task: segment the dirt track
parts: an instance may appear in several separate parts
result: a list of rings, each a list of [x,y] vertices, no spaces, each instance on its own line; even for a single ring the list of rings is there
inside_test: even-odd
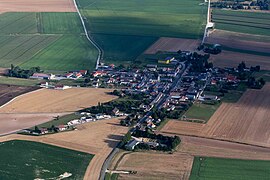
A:
[[[245,143],[261,146],[270,147],[270,123],[269,119],[270,115],[270,95],[269,97],[270,89],[270,84],[266,84],[262,90],[248,90],[241,98],[236,104],[223,103],[211,118],[206,125],[200,125],[193,123],[188,124],[184,122],[176,121],[172,121],[164,126],[165,127],[160,131],[164,133],[187,135],[192,135],[211,138],[219,139],[223,139],[229,141]]]
[[[41,142],[62,147],[85,152],[90,153],[95,155],[91,161],[87,169],[84,179],[89,180],[93,180],[98,179],[102,165],[105,160],[111,151],[116,145],[122,137],[127,131],[127,128],[119,125],[119,119],[112,119],[110,120],[104,120],[83,124],[79,126],[77,131],[73,131],[37,137],[35,136],[15,135],[11,135],[0,137],[0,142],[4,141],[17,139],[22,140],[27,140],[32,141]]]
[[[47,12],[76,12],[76,10],[75,8],[72,0],[43,0],[45,1],[37,0],[0,0],[0,12]]]
[[[162,51],[177,52],[178,50],[187,51],[195,51],[198,46],[200,45],[200,41],[198,40],[190,39],[172,38],[161,37],[161,38],[148,48],[144,53],[145,54],[154,54],[158,52],[158,51]]]
[[[125,155],[118,165],[117,170],[132,170],[138,172],[135,174],[126,175],[122,174],[118,179],[129,179],[133,180],[138,179],[147,179],[164,180],[162,179],[170,180],[179,179],[184,180],[188,180],[191,170],[193,161],[193,157],[189,155],[182,153],[167,154],[163,153],[141,152],[137,152]]]
[[[254,55],[242,53],[235,52],[229,51],[222,51],[221,53],[217,55],[213,55],[210,57],[210,61],[212,61],[214,65],[214,66],[221,67],[236,67],[243,61],[245,62],[247,66],[253,66],[260,65],[261,69],[266,70],[270,70],[270,56],[264,56]]]
[[[112,100],[116,98],[116,96],[110,95],[107,93],[113,91],[110,89],[83,88],[71,88],[73,89],[59,90],[43,89],[32,93],[21,96],[16,99],[0,109],[0,113],[51,113],[72,112],[98,104],[98,102],[106,102]]]

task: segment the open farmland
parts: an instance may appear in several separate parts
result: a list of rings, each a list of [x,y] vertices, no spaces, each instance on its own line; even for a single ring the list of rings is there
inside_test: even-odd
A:
[[[0,151],[0,157],[2,162],[6,162],[0,164],[1,173],[0,174],[0,179],[10,180],[13,179],[61,179],[61,175],[65,176],[69,175],[69,178],[74,179],[83,179],[86,168],[89,163],[93,157],[93,155],[81,152],[61,148],[54,146],[48,145],[41,143],[25,141],[20,141],[17,140],[13,141],[9,141],[0,143],[1,148]]]
[[[113,90],[106,89],[82,88],[70,88],[72,89],[60,90],[43,89],[17,98],[0,109],[0,113],[50,113],[69,112],[73,112],[77,110],[83,109],[98,104],[98,102],[106,102],[112,100],[117,97],[112,95],[107,94]]]
[[[10,67],[10,64],[18,65],[24,68],[29,68],[35,66],[40,66],[42,70],[61,71],[87,69],[93,69],[95,66],[97,54],[97,50],[89,43],[84,35],[82,35],[83,29],[78,14],[74,12],[70,12],[56,13],[58,12],[49,13],[45,12],[41,13],[29,12],[30,13],[24,12],[20,13],[5,13],[0,15],[0,19],[4,19],[0,23],[0,67]]]
[[[44,1],[30,0],[0,0],[0,12],[76,12],[76,10],[75,8],[72,0],[48,0]]]
[[[270,36],[270,14],[268,13],[264,13],[244,12],[240,11],[220,10],[214,10],[213,13],[213,22],[215,22],[215,28],[230,31],[244,33],[261,35],[265,35]]]
[[[192,165],[193,157],[189,155],[180,153],[174,154],[153,153],[145,152],[147,153],[141,152],[134,152],[136,153],[126,154],[120,162],[116,170],[124,170],[137,171],[137,174],[121,174],[118,179],[120,180],[123,179],[148,179],[159,180],[166,179],[171,180],[175,179],[188,180]]]
[[[146,54],[154,54],[160,51],[177,52],[178,50],[187,51],[195,51],[200,44],[200,40],[191,39],[175,38],[168,38],[162,37],[160,38],[143,53]]]
[[[260,65],[261,69],[264,70],[270,70],[270,56],[264,56],[249,54],[238,52],[229,51],[223,50],[220,54],[216,55],[212,55],[210,58],[210,61],[212,61],[215,67],[236,67],[243,61],[245,62],[247,66],[255,66]]]
[[[190,180],[219,179],[227,180],[236,179],[240,179],[251,180],[255,179],[266,180],[270,178],[270,161],[249,160],[229,159],[215,158],[199,157],[195,157],[190,178]]]
[[[206,43],[211,44],[221,44],[223,47],[223,49],[235,51],[248,53],[250,54],[259,55],[270,56],[270,36],[253,35],[249,34],[232,32],[228,31],[220,30],[213,30],[215,31],[211,32],[210,37],[206,37]]]
[[[137,42],[142,41],[147,42],[147,44],[152,44],[160,37],[173,37],[192,38],[197,39],[202,37],[206,16],[206,6],[200,6],[201,0],[185,0],[181,1],[173,0],[169,2],[162,0],[139,1],[135,0],[127,1],[123,0],[111,1],[103,0],[99,1],[89,0],[79,0],[78,3],[82,13],[87,19],[87,24],[94,38],[103,49],[104,51],[104,59],[113,62],[110,55],[120,53],[128,49],[137,49]],[[124,57],[120,56],[121,59],[114,57],[113,58],[120,61],[131,61],[135,59],[149,47],[144,46],[136,51],[127,53]],[[132,42],[134,38],[139,41]],[[112,38],[105,38],[108,36],[112,36]]]
[[[11,135],[0,137],[0,142],[4,141],[20,139],[18,140],[24,140],[40,142],[75,150],[93,154],[95,155],[88,166],[84,179],[91,180],[98,179],[102,165],[105,160],[109,154],[112,150],[122,138],[123,136],[128,130],[125,126],[119,126],[119,120],[117,117],[116,119],[104,120],[88,123],[82,124],[76,127],[79,129],[76,131],[72,131],[43,136],[35,136],[15,135]]]
[[[246,91],[239,101],[233,104],[227,103],[223,103],[215,113],[205,125],[200,126],[194,123],[190,123],[184,129],[183,124],[185,122],[172,121],[165,125],[161,131],[161,132],[165,133],[174,134],[185,134],[217,139],[221,139],[229,141],[238,142],[262,146],[270,147],[269,128],[270,124],[269,120],[270,96],[269,97],[270,84],[266,84],[261,90],[250,90]]]
[[[19,86],[5,85],[1,85],[0,83],[0,106],[1,106],[17,96],[24,94],[28,92],[30,92],[38,89],[37,87],[33,87]]]

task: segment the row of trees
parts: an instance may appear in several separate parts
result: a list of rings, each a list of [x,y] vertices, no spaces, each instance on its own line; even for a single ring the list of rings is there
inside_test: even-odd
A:
[[[27,79],[28,78],[34,74],[34,73],[38,73],[42,71],[41,70],[40,67],[33,67],[29,69],[23,69],[18,66],[13,66],[15,65],[11,64],[11,67],[9,71],[8,72],[8,76],[10,77],[25,78]]]

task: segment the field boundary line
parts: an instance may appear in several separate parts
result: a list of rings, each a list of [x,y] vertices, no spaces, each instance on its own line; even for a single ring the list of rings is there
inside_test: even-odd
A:
[[[74,5],[79,16],[84,30],[87,40],[98,50],[98,56],[96,61],[96,65],[95,69],[98,69],[99,64],[103,57],[103,51],[102,49],[97,43],[89,34],[86,28],[86,26],[83,18],[77,5],[76,0],[73,0]]]
[[[4,104],[0,106],[0,109],[6,106],[15,100],[20,97],[22,97],[29,94],[37,92],[42,90],[44,88],[40,88],[42,89],[39,89],[25,93],[15,97],[11,99],[11,100]]]

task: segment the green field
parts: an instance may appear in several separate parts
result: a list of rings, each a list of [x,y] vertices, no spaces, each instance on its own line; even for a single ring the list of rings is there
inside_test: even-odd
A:
[[[62,71],[86,69],[92,70],[94,69],[97,55],[97,51],[90,42],[89,43],[83,33],[83,29],[79,17],[77,13],[5,13],[0,15],[0,67],[8,68],[12,64],[21,66],[24,68],[29,68],[35,66],[40,66],[42,70],[49,71]]]
[[[270,36],[270,15],[269,13],[247,12],[236,11],[222,10],[218,9],[213,11],[213,21],[215,22],[215,26],[218,30],[219,29],[236,32],[247,33],[251,34],[264,35]]]
[[[215,112],[218,108],[220,105],[220,103],[218,103],[214,105],[205,104],[201,103],[194,103],[188,110],[185,114],[185,115],[187,119],[192,119],[197,120],[195,119],[202,120],[203,120],[207,122]]]
[[[171,0],[170,2],[163,0],[128,0],[118,0],[114,1],[104,0],[97,1],[91,0],[77,0],[82,13],[87,19],[87,25],[91,32],[94,38],[104,50],[104,59],[110,62],[119,61],[130,61],[134,60],[151,44],[159,37],[172,37],[193,38],[197,39],[202,37],[206,18],[206,6],[200,6],[201,0]],[[114,56],[119,54],[119,58]],[[142,46],[139,44],[145,44]],[[124,53],[123,51],[128,51]]]
[[[249,160],[229,159],[215,158],[195,157],[194,160],[192,170],[190,177],[190,180],[211,180],[209,179],[218,180],[266,180],[270,179],[270,161],[254,160]]]
[[[17,179],[60,179],[59,176],[65,173],[70,173],[73,175],[66,179],[83,179],[84,174],[89,163],[93,157],[93,155],[85,153],[62,148],[41,143],[32,142],[26,141],[21,141],[18,140],[14,141],[9,141],[0,143],[0,158],[2,163],[0,163],[0,179],[10,180]]]

